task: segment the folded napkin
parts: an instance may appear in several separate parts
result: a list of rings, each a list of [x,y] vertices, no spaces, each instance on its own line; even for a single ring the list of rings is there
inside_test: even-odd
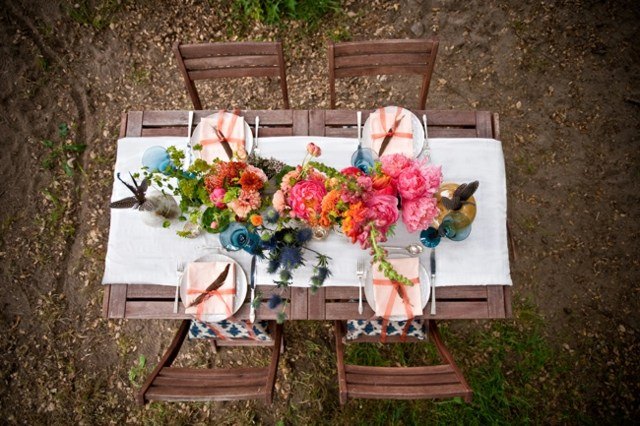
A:
[[[236,290],[235,264],[228,262],[195,262],[187,265],[186,271],[187,293],[185,304],[186,308],[185,313],[193,315],[200,320],[202,320],[203,315],[220,315],[224,314],[228,317],[233,314],[234,302]],[[215,290],[207,292],[202,302],[195,306],[189,307],[198,296],[205,293],[205,291],[212,283],[225,269],[229,264],[230,266],[227,276],[222,286]]]
[[[403,275],[413,282],[414,286],[409,286],[388,280],[381,271],[378,271],[378,263],[373,264],[373,282],[375,302],[375,315],[387,319],[393,316],[400,316],[408,319],[422,314],[422,305],[419,275],[419,257],[408,258],[387,259],[393,265],[397,272]],[[398,287],[403,288],[405,295],[404,299],[399,296],[397,289]]]
[[[393,135],[386,148],[383,155],[396,154],[403,154],[409,157],[413,157],[414,153],[413,144],[412,121],[412,113],[400,107],[391,106],[382,108],[371,114],[369,119],[370,133],[372,140],[372,149],[379,153],[383,140],[387,136],[389,131],[394,125],[398,118],[403,117],[398,126],[391,134]]]
[[[245,150],[245,123],[244,118],[236,114],[221,110],[216,114],[203,118],[195,136],[197,142],[203,146],[199,157],[209,163],[218,158],[228,161],[229,159],[221,143],[221,140],[215,130],[216,127],[225,138],[234,153]]]

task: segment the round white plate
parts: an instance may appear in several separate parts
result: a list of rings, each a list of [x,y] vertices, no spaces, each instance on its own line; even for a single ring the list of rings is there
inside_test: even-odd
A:
[[[408,109],[405,109],[405,114],[407,113],[411,115],[413,139],[413,144],[414,158],[418,157],[422,151],[424,143],[425,134],[420,119]],[[362,146],[368,148],[372,148],[372,141],[370,136],[371,132],[370,127],[370,120],[371,116],[369,116],[365,122],[363,130]],[[395,107],[389,106],[385,107],[386,112],[387,111]]]
[[[196,138],[202,133],[201,127],[205,123],[201,120],[196,127],[194,131],[190,140],[189,145],[192,150],[193,156],[194,158],[199,159],[201,150],[193,150],[193,147],[201,142]],[[244,123],[245,131],[245,148],[247,152],[247,155],[251,154],[253,146],[253,136],[250,128],[248,124],[245,119]],[[215,113],[205,118],[210,119],[208,118],[216,119],[219,113]],[[228,161],[228,158],[220,158],[223,160]]]
[[[429,275],[426,270],[421,261],[420,260],[419,269],[419,277],[421,292],[422,311],[423,311],[428,302],[430,294],[430,280]],[[375,313],[375,293],[373,289],[373,274],[372,265],[370,264],[365,272],[365,280],[364,291],[367,302]],[[393,321],[402,321],[407,320],[406,315],[397,315],[388,318]],[[409,256],[398,255],[391,257],[389,259],[394,258],[411,257]]]
[[[246,274],[238,262],[227,256],[215,253],[209,253],[195,260],[194,262],[229,262],[235,264],[236,288],[236,293],[234,298],[233,315],[237,312],[243,304],[247,294],[248,283]],[[204,314],[200,320],[207,322],[218,322],[228,318],[226,314]],[[186,266],[180,283],[180,295],[183,305],[187,299],[186,294],[187,285],[186,278]]]

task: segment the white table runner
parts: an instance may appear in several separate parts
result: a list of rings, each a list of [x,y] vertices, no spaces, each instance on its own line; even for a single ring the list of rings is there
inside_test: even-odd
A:
[[[481,185],[475,195],[478,205],[477,215],[470,235],[465,241],[455,242],[444,239],[437,249],[437,286],[494,284],[511,285],[506,232],[506,182],[501,142],[491,139],[429,139],[433,163],[442,165],[445,182],[467,182],[478,179]],[[183,226],[182,222],[175,223],[168,229],[150,227],[142,223],[140,212],[132,210],[112,209],[103,284],[154,284],[175,286],[177,282],[176,265],[177,260],[194,260],[219,246],[218,236],[206,233],[194,239],[181,238],[174,233]],[[351,153],[355,150],[357,143],[355,139],[304,136],[300,137],[276,137],[260,139],[261,156],[274,157],[291,165],[300,164],[306,152],[305,145],[312,141],[322,148],[323,153],[319,160],[332,167],[341,168],[349,166]],[[331,257],[330,269],[333,275],[325,281],[325,286],[358,286],[355,268],[357,258],[368,257],[368,253],[351,244],[341,235],[332,232],[325,241],[312,241],[310,247]],[[115,171],[125,176],[140,169],[142,153],[152,145],[186,147],[188,139],[176,137],[140,137],[119,139]],[[294,271],[294,286],[308,287],[315,258],[311,253],[307,253],[307,266]],[[404,245],[419,241],[418,233],[409,234],[402,223],[398,223],[395,236],[387,243],[393,245]],[[231,253],[221,250],[225,254],[235,259],[248,273],[251,255],[242,251]],[[273,284],[273,276],[266,272],[266,262],[258,262],[257,284]],[[125,187],[114,178],[112,201],[130,195]],[[428,268],[428,253],[426,249],[420,258]]]

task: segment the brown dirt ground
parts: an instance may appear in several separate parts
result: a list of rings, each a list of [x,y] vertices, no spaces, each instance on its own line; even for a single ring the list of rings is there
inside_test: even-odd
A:
[[[331,330],[328,324],[294,324],[288,328],[289,348],[282,361],[276,403],[266,410],[260,403],[177,404],[177,408],[136,408],[128,373],[141,353],[154,365],[177,323],[172,322],[108,321],[101,317],[101,280],[109,220],[108,201],[120,114],[129,110],[190,108],[190,104],[169,47],[178,38],[189,42],[284,39],[292,108],[320,108],[328,106],[325,47],[329,36],[362,40],[436,35],[442,40],[428,102],[428,108],[484,109],[500,113],[502,136],[507,165],[510,211],[518,255],[511,267],[516,301],[530,300],[544,319],[544,332],[555,351],[569,360],[563,380],[548,397],[551,412],[583,412],[582,421],[626,422],[638,416],[639,253],[640,95],[638,71],[640,6],[634,1],[596,1],[518,2],[478,0],[371,2],[345,0],[343,13],[323,23],[316,33],[306,36],[296,23],[283,30],[259,25],[242,30],[230,20],[227,2],[97,2],[3,2],[0,12],[0,97],[1,170],[0,251],[1,308],[0,417],[3,423],[228,423],[275,422],[298,406],[296,422],[324,422],[303,414],[337,409],[337,396],[331,354]],[[416,100],[416,81],[407,77],[348,81],[340,86],[342,108],[365,108],[388,103],[413,106]],[[208,107],[276,108],[279,102],[277,83],[251,80],[235,84],[205,86],[201,95]],[[69,141],[88,144],[83,155],[58,155],[51,170],[41,166],[51,151],[41,141],[60,143],[58,124],[70,123]],[[94,16],[97,5],[107,25],[86,25],[71,16]],[[182,362],[206,359],[205,349],[192,348]],[[248,362],[231,350],[215,361]],[[66,177],[60,164],[67,161],[78,165],[73,177]],[[327,366],[305,360],[309,354],[324,354]],[[349,411],[328,416],[338,423],[347,423]],[[542,411],[536,423],[559,421]],[[302,386],[318,386],[313,392]]]

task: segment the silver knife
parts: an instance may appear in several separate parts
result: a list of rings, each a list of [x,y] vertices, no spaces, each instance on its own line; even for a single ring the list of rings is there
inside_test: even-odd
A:
[[[250,279],[250,286],[251,290],[250,297],[250,322],[253,323],[255,322],[255,310],[253,302],[255,295],[255,286],[256,264],[256,255],[253,255],[251,260]]]
[[[431,308],[431,315],[436,315],[436,304],[435,287],[436,267],[435,248],[431,249],[430,257],[431,287],[432,294],[431,295],[432,299]]]

